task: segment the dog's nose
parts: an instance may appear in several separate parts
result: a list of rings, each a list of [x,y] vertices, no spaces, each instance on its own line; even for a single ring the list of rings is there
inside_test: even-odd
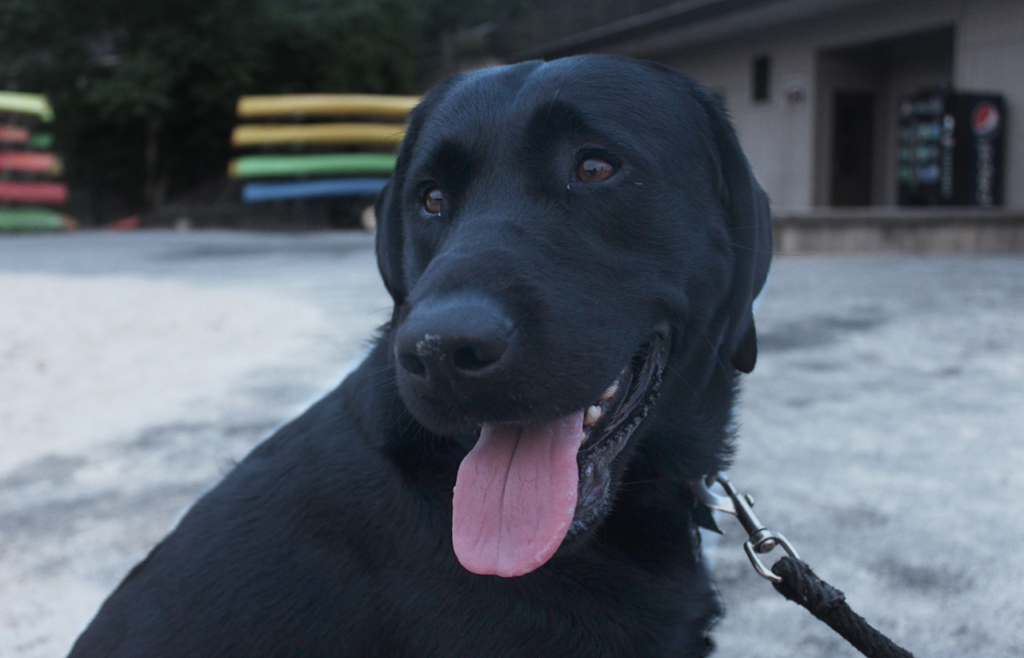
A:
[[[405,319],[396,335],[395,350],[398,362],[407,374],[417,378],[480,377],[491,372],[510,348],[515,326],[507,315],[492,302],[481,298],[454,297],[418,304]]]

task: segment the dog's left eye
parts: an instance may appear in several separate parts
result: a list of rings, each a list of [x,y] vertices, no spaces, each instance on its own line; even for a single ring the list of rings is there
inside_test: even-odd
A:
[[[577,176],[580,181],[586,183],[597,183],[605,181],[613,176],[617,168],[612,164],[600,158],[592,157],[581,162],[577,170]]]
[[[428,213],[437,215],[441,213],[443,209],[443,194],[438,187],[431,187],[426,193],[423,198],[423,206]]]

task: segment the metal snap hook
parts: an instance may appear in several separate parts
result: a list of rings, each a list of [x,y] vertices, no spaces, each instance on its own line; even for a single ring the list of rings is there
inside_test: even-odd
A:
[[[698,500],[703,504],[712,509],[735,515],[749,536],[748,541],[744,543],[744,549],[756,572],[765,579],[775,582],[781,582],[781,578],[770,571],[757,556],[769,553],[777,547],[781,547],[792,557],[800,559],[795,549],[782,534],[771,531],[763,524],[753,511],[754,499],[749,495],[740,493],[726,476],[719,473],[705,477],[691,484],[691,489]],[[709,489],[716,482],[722,486],[727,496],[722,496]]]

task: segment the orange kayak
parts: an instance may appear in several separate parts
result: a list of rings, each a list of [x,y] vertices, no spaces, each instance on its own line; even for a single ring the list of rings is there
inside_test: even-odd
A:
[[[11,144],[26,144],[29,140],[29,131],[25,128],[20,126],[0,125],[0,143]]]
[[[0,201],[23,203],[35,203],[49,205],[61,205],[67,202],[68,194],[67,188],[63,183],[49,182],[9,181],[0,181]]]
[[[0,152],[0,170],[10,170],[31,173],[37,173],[58,176],[63,172],[62,162],[55,154],[46,152]]]

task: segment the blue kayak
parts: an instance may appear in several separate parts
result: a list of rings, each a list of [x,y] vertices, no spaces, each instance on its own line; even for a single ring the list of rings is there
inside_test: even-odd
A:
[[[331,198],[371,197],[377,195],[389,180],[385,178],[345,178],[343,179],[325,179],[297,182],[265,183],[247,183],[242,190],[242,198],[245,203],[313,198]]]

